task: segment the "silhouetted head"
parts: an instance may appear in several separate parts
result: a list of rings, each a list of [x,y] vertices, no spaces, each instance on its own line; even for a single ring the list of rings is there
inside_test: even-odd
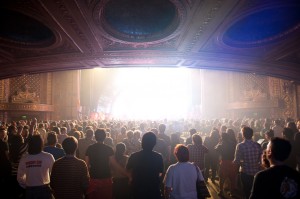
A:
[[[145,150],[149,151],[153,150],[153,149],[156,144],[156,135],[152,132],[148,132],[144,134],[142,138],[142,146],[143,150]]]

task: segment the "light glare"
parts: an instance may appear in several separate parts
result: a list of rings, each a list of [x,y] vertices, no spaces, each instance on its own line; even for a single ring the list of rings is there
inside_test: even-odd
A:
[[[167,118],[174,119],[178,119],[187,117],[191,103],[191,79],[189,70],[182,68],[171,69],[165,68],[143,68],[133,69],[127,68],[125,69],[119,69],[116,80],[115,85],[117,92],[116,98],[112,107],[111,114],[113,118],[124,119],[162,119]]]

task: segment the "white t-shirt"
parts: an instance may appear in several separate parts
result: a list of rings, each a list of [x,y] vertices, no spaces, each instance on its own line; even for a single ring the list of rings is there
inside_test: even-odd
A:
[[[25,188],[28,186],[38,186],[45,185],[50,183],[50,172],[51,172],[54,161],[55,161],[53,156],[49,153],[43,152],[43,150],[40,154],[32,155],[28,154],[22,157],[19,164],[17,176],[17,179],[21,187]]]
[[[176,164],[170,165],[167,171],[165,176],[164,181],[166,187],[172,188],[172,190],[170,194],[170,198],[173,199],[197,199],[196,180],[197,182],[197,171],[195,165],[190,162],[177,162]],[[200,180],[204,180],[204,179],[201,172],[199,172],[199,176],[198,176]]]

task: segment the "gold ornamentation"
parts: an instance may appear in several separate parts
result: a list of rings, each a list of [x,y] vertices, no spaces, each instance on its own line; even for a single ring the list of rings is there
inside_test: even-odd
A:
[[[40,101],[39,96],[35,93],[37,92],[30,92],[29,89],[30,88],[28,84],[26,84],[22,86],[22,88],[17,91],[16,95],[12,95],[11,100],[12,103],[39,103]]]

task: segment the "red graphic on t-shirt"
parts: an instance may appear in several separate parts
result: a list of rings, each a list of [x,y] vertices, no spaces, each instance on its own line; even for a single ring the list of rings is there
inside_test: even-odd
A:
[[[41,167],[42,163],[42,161],[40,160],[32,160],[34,161],[29,161],[24,164],[26,164],[26,168],[37,167]]]

